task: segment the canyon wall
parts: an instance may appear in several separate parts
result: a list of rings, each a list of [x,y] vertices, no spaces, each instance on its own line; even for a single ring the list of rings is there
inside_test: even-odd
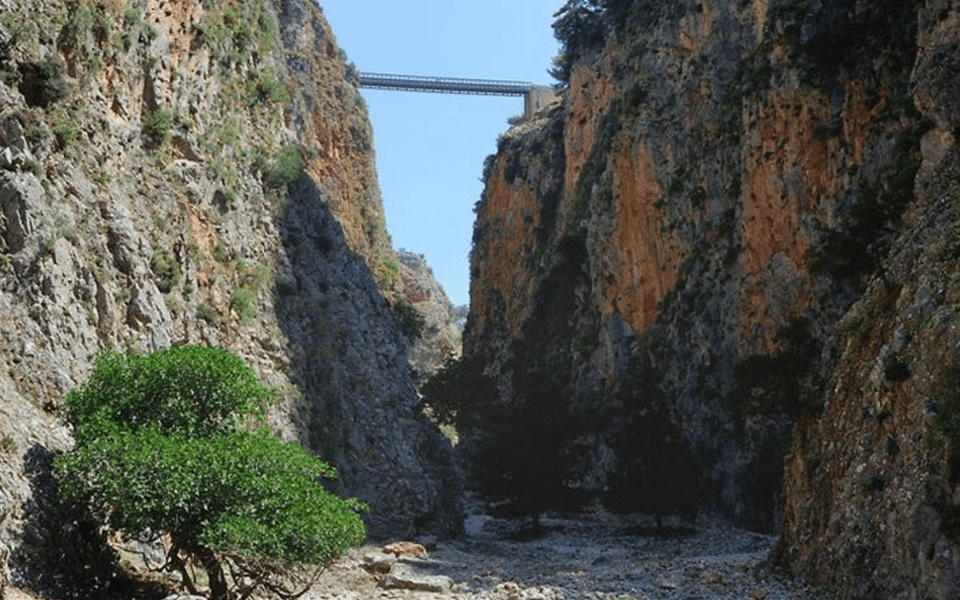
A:
[[[444,437],[421,416],[395,307],[404,292],[386,228],[376,175],[371,131],[355,68],[347,62],[318,6],[309,0],[244,1],[156,0],[81,2],[0,0],[0,362],[0,412],[0,540],[11,580],[53,589],[63,583],[49,566],[63,560],[65,525],[56,523],[55,483],[47,471],[51,456],[70,446],[70,434],[55,416],[64,393],[87,377],[97,354],[107,348],[146,351],[187,343],[219,345],[241,355],[279,395],[270,412],[271,425],[286,438],[307,444],[341,471],[337,490],[370,503],[370,534],[385,537],[458,531],[460,521],[452,452]]]
[[[509,440],[497,420],[525,416],[543,448],[555,448],[562,457],[542,484],[552,490],[540,497],[598,501],[613,509],[717,517],[764,531],[784,531],[779,558],[795,572],[844,589],[848,597],[949,597],[956,594],[955,489],[949,476],[950,418],[937,394],[956,397],[955,254],[957,191],[957,6],[956,2],[701,0],[668,2],[580,3],[578,26],[560,61],[569,71],[561,105],[505,132],[487,166],[471,256],[471,312],[464,338],[465,363],[495,394],[462,435],[461,451],[473,482],[483,489],[485,452],[493,439]]]
[[[786,462],[786,519],[777,558],[797,572],[826,584],[842,598],[953,598],[960,594],[960,556],[957,517],[960,512],[960,430],[957,426],[960,403],[960,334],[957,324],[960,301],[960,156],[956,142],[960,134],[960,6],[955,2],[927,2],[919,11],[918,53],[911,77],[912,101],[927,120],[921,142],[922,158],[914,183],[914,195],[890,251],[878,272],[835,329],[836,357],[824,395],[827,401],[819,413],[800,419],[794,431],[792,450]]]
[[[400,249],[396,252],[399,262],[398,271],[403,284],[402,299],[409,308],[400,309],[406,314],[411,332],[410,362],[418,382],[425,381],[447,362],[460,356],[462,344],[460,328],[457,323],[457,310],[450,301],[423,255]]]

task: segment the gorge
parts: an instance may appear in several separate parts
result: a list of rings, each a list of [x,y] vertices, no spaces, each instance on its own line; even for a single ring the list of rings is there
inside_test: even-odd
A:
[[[367,501],[370,538],[457,537],[463,528],[464,490],[523,516],[591,510],[678,517],[687,524],[722,522],[780,537],[770,564],[850,598],[954,599],[960,592],[958,460],[960,444],[960,160],[960,4],[954,0],[680,0],[572,0],[557,9],[559,101],[506,130],[486,164],[471,253],[471,305],[459,358],[417,389],[441,361],[460,353],[448,303],[419,256],[392,249],[374,167],[372,128],[357,88],[360,75],[344,59],[320,7],[308,0],[39,0],[0,0],[0,409],[0,552],[5,582],[49,598],[85,596],[94,584],[82,559],[98,556],[65,509],[59,505],[49,460],[72,443],[57,414],[63,395],[87,376],[98,353],[110,348],[146,351],[189,343],[217,345],[238,353],[279,396],[269,415],[272,429],[316,452],[339,469],[338,491]],[[423,402],[459,429],[456,449],[424,413]]]

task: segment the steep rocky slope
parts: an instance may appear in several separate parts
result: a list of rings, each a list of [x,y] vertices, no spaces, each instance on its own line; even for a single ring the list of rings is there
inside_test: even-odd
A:
[[[787,465],[787,511],[779,558],[798,572],[827,583],[845,598],[953,598],[960,594],[960,553],[958,532],[960,460],[960,332],[957,325],[960,302],[960,156],[956,142],[960,134],[960,4],[928,1],[920,10],[919,49],[910,84],[916,105],[930,121],[930,130],[922,139],[922,160],[915,183],[916,194],[889,255],[863,295],[838,324],[836,367],[830,375],[823,412],[799,421]]]
[[[956,397],[955,289],[956,168],[957,4],[953,2],[819,2],[706,0],[667,2],[580,2],[561,61],[570,75],[562,107],[506,132],[490,162],[476,226],[472,258],[471,313],[464,341],[465,368],[475,370],[497,394],[465,433],[460,449],[478,481],[492,440],[516,441],[497,424],[505,418],[526,418],[539,443],[514,449],[519,456],[552,447],[559,456],[538,484],[551,490],[538,498],[595,498],[619,510],[716,514],[767,532],[786,524],[780,556],[797,572],[842,588],[849,597],[949,597],[956,594],[955,491],[947,466],[956,420],[948,413]]]
[[[446,361],[458,358],[461,353],[461,334],[456,322],[456,311],[423,255],[400,249],[397,253],[399,261],[399,272],[403,285],[402,299],[415,313],[403,308],[410,314],[415,335],[410,347],[410,361],[418,380],[423,380],[434,374]]]
[[[456,500],[450,496],[451,454],[443,437],[419,415],[404,339],[391,306],[403,289],[388,273],[396,260],[387,235],[374,165],[371,127],[355,84],[356,72],[345,60],[319,8],[309,0],[244,1],[156,0],[81,2],[0,0],[0,346],[2,402],[0,536],[13,578],[24,575],[25,557],[64,551],[57,523],[36,523],[36,506],[53,506],[51,483],[41,472],[50,455],[69,446],[69,435],[53,417],[61,396],[88,374],[95,356],[105,348],[149,350],[184,343],[219,344],[243,356],[281,396],[270,415],[278,431],[315,449],[340,469],[340,491],[371,503],[370,532],[380,536],[405,535],[419,528],[443,532],[458,528]]]

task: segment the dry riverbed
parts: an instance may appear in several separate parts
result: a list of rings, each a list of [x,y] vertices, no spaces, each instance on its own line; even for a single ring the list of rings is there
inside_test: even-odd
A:
[[[379,545],[355,549],[329,568],[305,599],[318,600],[379,598],[383,599],[486,600],[644,600],[711,600],[715,599],[796,600],[821,597],[816,591],[773,574],[764,564],[776,538],[729,528],[669,528],[659,532],[650,524],[602,519],[544,519],[545,535],[524,541],[511,538],[511,522],[475,517],[468,522],[468,533],[463,540],[428,543],[428,556],[421,558],[401,557],[390,565],[375,566],[384,556]]]

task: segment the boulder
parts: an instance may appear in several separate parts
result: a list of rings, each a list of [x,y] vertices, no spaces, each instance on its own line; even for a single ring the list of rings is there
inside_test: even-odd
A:
[[[379,584],[381,588],[388,589],[401,589],[415,591],[420,591],[438,593],[446,593],[450,591],[453,583],[449,577],[443,576],[434,576],[405,573],[398,573],[386,575]]]
[[[423,545],[407,541],[399,541],[384,546],[383,551],[394,555],[397,557],[422,558],[427,558],[427,552]]]
[[[363,566],[365,570],[376,575],[382,575],[390,572],[397,559],[393,554],[376,552],[367,554],[363,556]]]

